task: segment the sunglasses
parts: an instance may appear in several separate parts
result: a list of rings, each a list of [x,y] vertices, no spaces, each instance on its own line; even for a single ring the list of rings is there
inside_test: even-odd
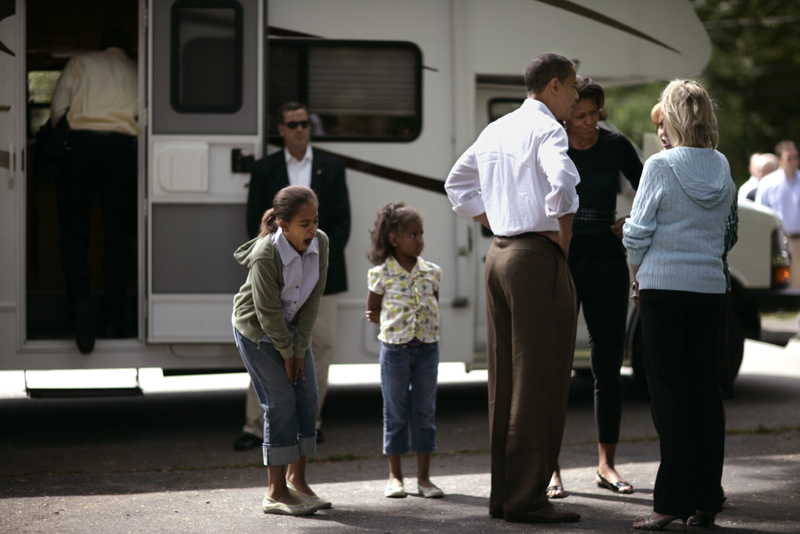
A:
[[[283,125],[292,130],[296,129],[300,127],[304,129],[308,128],[310,125],[310,121],[308,120],[305,120],[301,121],[292,121],[285,123]]]

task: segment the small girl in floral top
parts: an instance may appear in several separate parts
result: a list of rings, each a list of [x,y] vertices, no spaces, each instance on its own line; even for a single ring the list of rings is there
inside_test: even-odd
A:
[[[390,476],[385,492],[386,497],[406,497],[401,466],[401,456],[413,449],[418,461],[417,490],[424,498],[443,497],[444,493],[429,480],[430,455],[435,449],[435,412],[439,358],[438,345],[439,336],[438,291],[442,275],[442,268],[419,257],[424,247],[422,219],[418,211],[401,203],[389,203],[380,209],[372,232],[372,244],[368,256],[374,266],[368,273],[367,321],[381,324],[379,338],[382,343],[380,356],[381,380],[384,408],[383,452],[389,459]]]

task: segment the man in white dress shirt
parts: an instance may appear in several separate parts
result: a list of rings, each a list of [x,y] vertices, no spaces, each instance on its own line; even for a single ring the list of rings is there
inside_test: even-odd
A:
[[[774,210],[781,220],[784,229],[789,239],[790,250],[793,261],[800,259],[800,178],[800,171],[798,171],[798,151],[793,141],[780,141],[774,150],[779,159],[779,168],[762,179],[758,186],[756,197],[756,201]],[[800,272],[796,272],[792,279],[792,286],[800,289]]]
[[[135,267],[135,258],[131,255],[132,240],[136,235],[137,184],[138,88],[138,72],[136,62],[127,56],[132,39],[118,27],[103,33],[100,51],[75,56],[67,63],[58,80],[52,97],[50,121],[54,127],[65,115],[69,128],[62,177],[57,183],[57,200],[59,220],[59,241],[71,312],[75,312],[75,339],[80,352],[86,354],[92,352],[98,330],[104,330],[105,337],[120,338],[133,336],[125,316],[130,274]],[[104,298],[102,310],[95,310],[95,302],[91,295],[91,272],[88,257],[91,229],[91,214],[95,198],[99,200],[103,229],[103,272]],[[95,325],[100,319],[107,324]]]
[[[492,468],[490,516],[516,522],[559,522],[578,521],[580,514],[554,509],[545,491],[557,462],[563,436],[574,348],[577,309],[574,286],[566,260],[572,235],[572,218],[579,205],[575,187],[580,181],[576,167],[568,156],[568,138],[560,122],[568,119],[577,98],[575,68],[567,58],[551,53],[536,56],[526,68],[525,79],[528,96],[520,109],[490,124],[455,164],[444,186],[457,215],[473,217],[496,234],[486,259],[488,391]]]

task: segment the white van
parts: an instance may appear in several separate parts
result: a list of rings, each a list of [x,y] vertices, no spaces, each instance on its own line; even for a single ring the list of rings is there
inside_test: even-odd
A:
[[[306,101],[316,121],[313,144],[346,160],[353,229],[346,253],[350,291],[339,296],[339,332],[335,363],[377,363],[376,326],[364,320],[368,232],[380,205],[401,199],[418,208],[426,218],[426,257],[444,267],[441,301],[441,361],[472,364],[485,348],[482,251],[486,242],[477,223],[455,216],[444,194],[443,182],[454,160],[470,145],[488,119],[489,101],[524,97],[522,72],[532,56],[550,50],[574,59],[579,72],[609,86],[697,75],[710,58],[710,42],[688,0],[576,0],[568,3],[543,0],[408,0],[401,2],[333,0],[13,0],[11,13],[0,12],[0,259],[0,370],[96,369],[158,367],[169,373],[242,371],[242,362],[232,342],[230,319],[232,298],[247,275],[231,254],[246,239],[245,208],[251,161],[275,150],[275,109],[286,100]],[[71,55],[95,49],[104,28],[118,24],[136,36],[139,74],[139,212],[135,272],[124,307],[129,321],[123,337],[98,339],[93,352],[83,356],[75,346],[66,311],[66,289],[60,262],[54,184],[38,182],[33,164],[35,130],[47,120],[53,83]],[[749,251],[750,260],[764,259],[764,267],[740,272],[744,286],[772,292],[769,271],[784,251],[769,248],[770,213],[757,211],[765,225],[754,233],[759,248]],[[97,234],[90,250],[94,289],[101,287],[102,248]],[[748,335],[758,328],[743,320]]]

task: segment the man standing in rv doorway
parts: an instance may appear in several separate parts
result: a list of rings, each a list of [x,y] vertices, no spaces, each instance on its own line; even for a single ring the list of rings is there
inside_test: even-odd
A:
[[[273,199],[279,190],[290,185],[302,185],[312,188],[319,200],[319,228],[329,236],[329,262],[326,286],[312,334],[311,346],[319,393],[317,428],[317,443],[323,442],[321,413],[328,387],[328,370],[333,358],[336,343],[337,311],[337,293],[347,291],[347,277],[344,254],[351,228],[350,207],[343,160],[310,147],[311,123],[307,106],[297,102],[286,102],[277,111],[277,129],[284,142],[284,149],[253,163],[248,196],[247,215],[247,228],[250,239],[257,237],[263,215],[272,205]],[[245,424],[242,435],[234,442],[234,450],[241,451],[261,446],[263,441],[264,412],[251,383],[247,393]]]
[[[528,97],[520,108],[487,126],[476,141],[454,165],[444,186],[456,214],[474,218],[496,234],[485,261],[487,305],[487,344],[491,471],[490,516],[513,522],[567,522],[580,520],[579,514],[554,508],[545,493],[558,459],[564,430],[576,331],[576,295],[567,261],[574,214],[579,206],[576,185],[580,182],[578,171],[568,155],[568,137],[560,121],[568,120],[577,98],[575,68],[566,57],[547,52],[532,59],[524,73]]]
[[[120,28],[112,28],[103,34],[100,51],[75,56],[66,65],[57,82],[52,99],[50,121],[54,127],[65,114],[69,128],[62,175],[57,184],[57,201],[60,232],[59,242],[71,311],[75,313],[75,336],[78,349],[85,354],[92,352],[96,337],[96,317],[105,316],[108,337],[124,337],[126,296],[132,258],[132,239],[136,234],[137,181],[138,91],[137,65],[127,54],[131,45],[131,38]],[[99,197],[104,233],[103,277],[105,293],[102,313],[95,314],[95,304],[90,295],[90,270],[87,257],[89,247],[91,215],[95,197]]]

